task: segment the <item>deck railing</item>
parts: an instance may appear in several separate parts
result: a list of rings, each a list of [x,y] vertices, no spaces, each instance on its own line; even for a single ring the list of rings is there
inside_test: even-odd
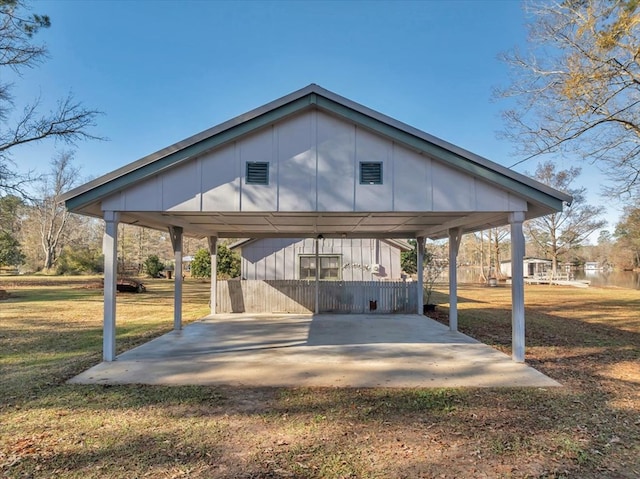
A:
[[[306,313],[315,311],[316,286],[314,281],[296,280],[229,280],[217,282],[217,299],[216,310],[220,313],[240,312],[253,313]],[[319,285],[319,311],[324,313],[328,312],[341,313],[415,313],[417,309],[416,300],[416,283],[399,281],[321,281]]]

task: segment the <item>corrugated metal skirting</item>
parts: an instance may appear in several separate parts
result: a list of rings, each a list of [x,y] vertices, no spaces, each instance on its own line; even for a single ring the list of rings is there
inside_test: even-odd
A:
[[[217,282],[217,312],[222,313],[240,312],[253,313],[306,313],[315,311],[315,282],[300,280],[230,280]],[[322,281],[319,285],[319,312],[352,313],[416,313],[416,282],[346,281]]]

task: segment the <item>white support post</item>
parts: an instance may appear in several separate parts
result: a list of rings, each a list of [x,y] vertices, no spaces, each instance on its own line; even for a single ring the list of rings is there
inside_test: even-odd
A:
[[[114,361],[116,357],[116,303],[117,281],[117,237],[119,218],[119,213],[112,211],[104,211],[103,216],[105,223],[105,231],[103,237],[104,273],[104,302],[103,325],[103,360],[106,362]]]
[[[208,242],[211,259],[211,274],[210,297],[210,311],[212,315],[216,314],[216,303],[217,299],[216,295],[217,291],[217,240],[218,240],[217,236],[208,236]]]
[[[525,249],[525,242],[523,232],[523,222],[525,218],[524,212],[514,212],[509,214],[509,222],[511,226],[511,265],[512,269],[511,273],[512,281],[512,359],[517,362],[525,362],[525,319],[524,296],[524,277],[523,264]]]
[[[182,246],[183,240],[183,227],[169,227],[169,231],[174,252],[175,263],[174,278],[174,330],[182,330],[182,302],[183,264]]]
[[[416,289],[417,301],[417,314],[422,315],[424,314],[424,308],[423,304],[424,300],[423,294],[424,274],[424,264],[425,242],[425,238],[421,236],[416,238],[417,244],[417,285]]]
[[[455,332],[458,330],[458,314],[457,291],[457,258],[462,234],[462,230],[459,228],[453,228],[448,230],[449,238],[449,320],[450,331]]]
[[[315,242],[315,299],[315,314],[319,314],[319,283],[320,275],[319,252],[319,239],[320,238],[316,237]]]

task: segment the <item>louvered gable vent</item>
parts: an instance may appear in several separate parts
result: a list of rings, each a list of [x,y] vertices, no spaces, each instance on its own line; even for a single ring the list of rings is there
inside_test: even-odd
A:
[[[382,184],[382,162],[360,162],[360,184],[367,184],[369,185]]]
[[[247,162],[246,167],[246,184],[254,184],[269,185],[269,162]]]

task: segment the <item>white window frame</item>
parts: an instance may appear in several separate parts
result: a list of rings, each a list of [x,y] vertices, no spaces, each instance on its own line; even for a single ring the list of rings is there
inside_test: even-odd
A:
[[[320,276],[320,281],[338,281],[342,280],[342,254],[321,254],[318,255],[321,267]],[[337,277],[323,278],[322,270],[322,262],[323,258],[337,258],[337,268],[326,268],[329,269],[337,269]],[[297,275],[300,280],[315,280],[315,273],[311,276],[307,276],[303,277],[302,273],[303,259],[308,259],[315,262],[316,254],[299,254],[297,264]],[[305,268],[309,270],[312,268]]]

